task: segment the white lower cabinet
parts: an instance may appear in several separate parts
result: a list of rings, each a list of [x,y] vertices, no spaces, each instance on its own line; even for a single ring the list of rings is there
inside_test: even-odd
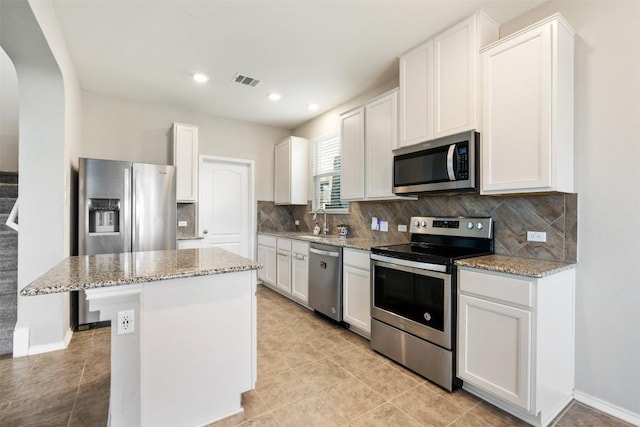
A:
[[[276,261],[276,288],[282,292],[289,294],[291,293],[291,268],[292,264],[291,257],[291,240],[287,239],[277,238]]]
[[[296,241],[292,241],[292,287],[291,294],[293,298],[305,305],[308,305],[308,288],[309,282],[308,278],[309,260],[309,243]]]
[[[574,297],[575,273],[573,269],[541,278],[534,278],[496,273],[459,267],[457,375],[464,380],[463,388],[514,415],[534,425],[547,426],[573,398],[574,376]]]
[[[308,305],[308,274],[309,252],[309,243],[292,239],[258,234],[258,262],[264,266],[258,270],[258,278],[266,285],[284,295],[306,306]]]
[[[343,320],[350,325],[350,329],[368,338],[370,337],[371,327],[370,304],[371,285],[370,284],[370,252],[366,251],[344,248],[343,251]]]
[[[258,244],[257,248],[258,254],[257,253],[258,263],[262,264],[263,268],[258,270],[258,278],[268,285],[275,286],[276,278],[276,237],[264,235],[258,235]]]

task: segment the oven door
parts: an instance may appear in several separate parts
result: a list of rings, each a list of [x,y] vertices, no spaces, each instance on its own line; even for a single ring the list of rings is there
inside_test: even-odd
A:
[[[426,264],[376,255],[372,255],[372,273],[371,277],[372,291],[371,317],[445,348],[452,349],[451,331],[452,325],[451,295],[452,287],[452,275],[446,272],[446,266],[434,264],[433,268],[443,270],[441,272],[425,269]]]

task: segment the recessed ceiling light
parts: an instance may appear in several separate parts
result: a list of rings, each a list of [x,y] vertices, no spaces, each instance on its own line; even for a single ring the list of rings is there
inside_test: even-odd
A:
[[[208,80],[209,82],[209,77],[206,75],[202,73],[197,73],[193,75],[194,82],[195,81],[199,83],[206,83]]]
[[[278,93],[270,93],[268,96],[268,98],[272,101],[277,101],[281,99],[282,97],[282,95]]]
[[[312,104],[308,104],[307,108],[312,111],[314,111],[318,109],[319,107],[319,105],[314,103],[310,103]]]

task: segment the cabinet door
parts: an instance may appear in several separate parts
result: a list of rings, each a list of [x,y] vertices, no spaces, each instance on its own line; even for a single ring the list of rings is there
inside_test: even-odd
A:
[[[393,162],[392,149],[396,148],[397,136],[397,93],[394,92],[370,104],[365,107],[365,138],[366,142],[365,149],[366,160],[365,165],[365,198],[388,198],[394,196],[392,191],[393,179]]]
[[[276,279],[276,253],[275,249],[266,246],[258,245],[258,263],[262,264],[263,268],[258,270],[258,278],[264,282],[271,285],[275,285]]]
[[[364,146],[364,108],[360,108],[342,117],[341,134],[341,180],[340,184],[341,192],[341,200],[360,200],[364,198],[364,157],[365,153]]]
[[[276,264],[277,262],[276,271],[276,287],[280,290],[288,294],[292,293],[291,292],[291,272],[292,268],[291,259],[291,253],[278,250],[276,253],[277,257]]]
[[[433,139],[476,128],[476,65],[478,52],[476,41],[476,19],[475,15],[443,32],[434,38],[434,77],[434,110]]]
[[[481,190],[483,194],[522,191],[542,191],[551,189],[551,80],[552,72],[551,49],[551,25],[545,25],[509,40],[483,52],[482,56],[483,76],[483,125]]]
[[[400,88],[400,137],[399,146],[406,146],[433,139],[433,39],[426,43],[402,56],[400,60],[399,80]]]
[[[308,146],[307,139],[292,136],[290,138],[290,176],[288,177],[289,189],[289,204],[306,205],[308,201],[309,173],[308,168],[309,161]]]
[[[290,179],[291,170],[290,147],[291,142],[288,138],[287,140],[276,145],[275,150],[275,155],[274,172],[275,176],[274,195],[274,200],[275,204],[289,204],[291,197],[290,190],[291,186]]]
[[[370,304],[370,275],[369,270],[365,270],[348,265],[343,265],[343,318],[345,322],[350,324],[350,326],[369,336],[371,329]]]
[[[529,411],[531,404],[530,394],[531,382],[531,312],[466,295],[459,295],[458,344],[458,376],[463,380],[517,405]]]
[[[296,253],[293,257],[293,267],[292,274],[293,272],[292,285],[292,296],[304,304],[308,304],[308,255]]]
[[[198,167],[198,127],[179,123],[174,123],[173,128],[173,165],[176,166],[176,200],[179,202],[193,202],[197,201]]]

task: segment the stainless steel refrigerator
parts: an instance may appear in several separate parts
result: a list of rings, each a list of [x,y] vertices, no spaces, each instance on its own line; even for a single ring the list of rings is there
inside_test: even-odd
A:
[[[174,166],[149,164],[97,159],[79,158],[79,191],[78,202],[79,244],[78,249],[79,255],[87,255],[172,249],[176,249],[176,178]],[[77,328],[83,329],[84,325],[99,322],[99,312],[89,312],[84,291],[78,293],[77,310]]]

